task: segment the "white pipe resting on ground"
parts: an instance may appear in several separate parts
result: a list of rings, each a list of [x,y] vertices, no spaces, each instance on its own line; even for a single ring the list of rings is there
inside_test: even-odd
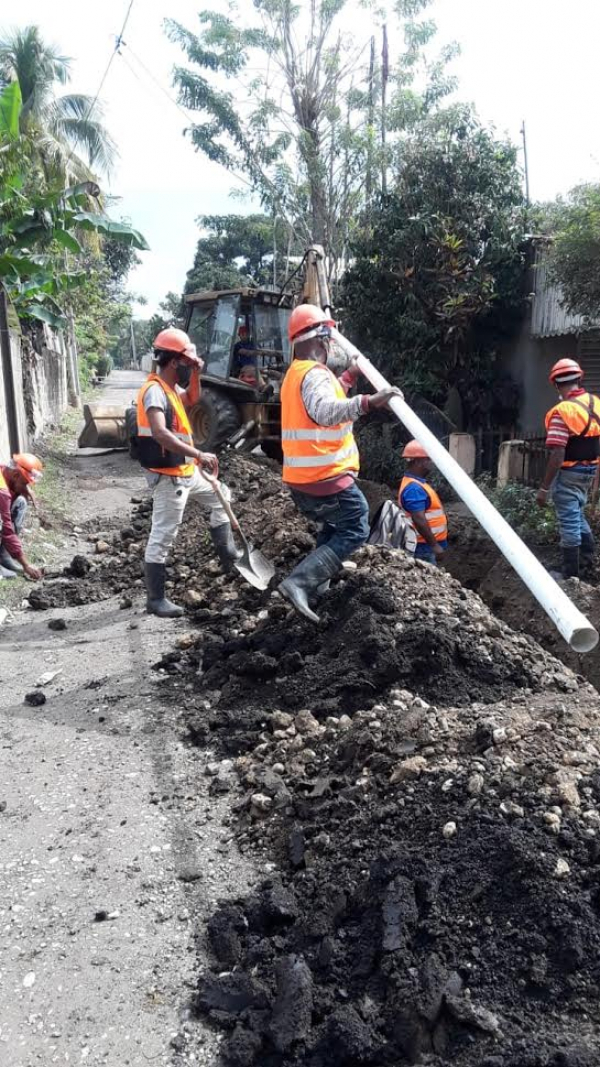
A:
[[[485,496],[403,399],[394,397],[389,404],[391,410],[427,452],[429,456],[494,542],[548,615],[569,645],[578,653],[589,652],[595,648],[600,637],[597,632]],[[350,358],[355,358],[360,371],[378,391],[391,386],[366,357],[335,329],[334,338]]]

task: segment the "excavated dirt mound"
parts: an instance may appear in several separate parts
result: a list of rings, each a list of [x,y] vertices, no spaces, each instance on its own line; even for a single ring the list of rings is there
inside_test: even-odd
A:
[[[568,666],[584,675],[596,688],[600,689],[600,656],[596,653],[580,656],[570,650],[548,617],[492,542],[472,519],[463,519],[452,541],[446,564],[448,571],[468,588],[476,591],[497,617],[506,621],[515,629],[531,636],[545,649],[561,659]],[[592,566],[583,566],[581,580],[570,579],[564,586],[566,592],[597,630],[600,626],[600,572],[597,559]],[[560,569],[560,552],[556,546],[530,546],[546,567]]]
[[[211,769],[214,792],[232,791],[240,849],[256,851],[270,866],[270,877],[252,894],[220,907],[206,931],[213,962],[200,976],[194,1007],[222,1031],[222,1067],[387,1067],[415,1063],[464,1067],[591,1067],[600,1061],[600,701],[596,692],[524,634],[515,634],[451,576],[388,550],[364,549],[321,601],[319,627],[297,618],[276,593],[261,593],[219,572],[203,520],[190,508],[173,554],[171,594],[187,603],[190,627],[159,665],[163,694],[178,707],[188,738],[222,757]],[[270,464],[233,456],[224,475],[234,490],[242,525],[283,574],[313,545],[313,529],[300,518]],[[42,587],[40,607],[124,593],[141,587],[143,547],[149,525],[149,503],[141,502],[128,526],[102,540],[88,571],[85,559],[74,561],[70,574]]]
[[[276,711],[255,750],[235,761],[246,794],[238,806],[244,823],[241,848],[258,847],[277,859],[278,869],[253,895],[223,906],[208,925],[215,967],[201,975],[195,1007],[224,1030],[222,1063],[239,1067],[345,1067],[417,1063],[507,1067],[593,1067],[600,1055],[600,843],[599,708],[595,693],[585,687],[567,697],[523,695],[507,702],[450,709],[430,706],[406,691],[391,691],[389,701],[350,719],[332,717],[321,723],[305,709],[295,716]]]

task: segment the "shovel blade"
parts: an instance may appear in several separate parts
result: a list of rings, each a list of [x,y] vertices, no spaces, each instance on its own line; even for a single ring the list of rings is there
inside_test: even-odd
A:
[[[256,588],[263,591],[267,589],[275,573],[275,568],[260,551],[252,548],[249,544],[245,542],[241,558],[235,562],[234,566],[243,578]]]

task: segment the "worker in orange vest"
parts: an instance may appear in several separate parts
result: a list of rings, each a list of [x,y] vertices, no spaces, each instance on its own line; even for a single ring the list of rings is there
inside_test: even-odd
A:
[[[195,447],[187,409],[199,400],[201,393],[200,372],[204,368],[187,333],[170,327],[158,333],[153,346],[159,369],[148,376],[137,397],[137,453],[153,493],[152,526],[145,554],[145,570],[148,612],[163,617],[180,617],[184,610],[165,598],[166,556],[175,539],[189,497],[194,496],[209,515],[210,533],[223,570],[228,572],[241,554],[236,549],[229,520],[209,481],[202,476],[198,467],[217,477],[218,461],[215,455],[202,452]],[[230,499],[229,489],[221,482],[224,497]]]
[[[560,400],[546,415],[546,446],[550,453],[542,483],[537,495],[538,506],[546,506],[551,493],[559,524],[563,558],[562,576],[566,578],[579,576],[580,556],[592,560],[595,548],[594,537],[585,515],[585,507],[597,473],[600,454],[600,399],[582,388],[583,372],[579,364],[571,358],[563,358],[551,368],[550,381],[558,390]]]
[[[398,503],[408,522],[413,528],[417,536],[417,544],[415,550],[415,558],[434,564],[439,564],[446,550],[448,531],[447,518],[441,501],[436,491],[426,480],[432,468],[432,463],[425,449],[414,439],[407,443],[402,453],[402,457],[407,460],[406,471],[400,485]]]
[[[34,500],[32,487],[42,475],[43,465],[38,457],[30,453],[20,453],[13,455],[11,463],[0,466],[0,578],[11,578],[23,573],[32,580],[39,580],[42,576],[42,571],[30,564],[24,554],[22,543],[19,536],[23,527],[29,503]]]
[[[354,421],[371,410],[385,407],[392,396],[401,394],[398,389],[389,388],[371,396],[359,395],[348,399],[347,394],[360,374],[353,364],[338,379],[330,368],[333,354],[330,350],[333,320],[315,305],[305,304],[295,308],[289,319],[288,333],[294,356],[281,387],[283,468],[283,479],[299,509],[320,526],[316,549],[300,562],[278,588],[300,614],[315,622],[320,621],[308,602],[310,597],[325,591],[331,579],[349,556],[366,542],[369,532],[367,501],[356,484],[359,467],[359,456],[352,428]]]

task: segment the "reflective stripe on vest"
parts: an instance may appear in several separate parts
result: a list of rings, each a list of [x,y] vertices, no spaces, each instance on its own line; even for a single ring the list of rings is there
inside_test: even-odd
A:
[[[425,517],[431,530],[437,541],[446,541],[448,531],[446,514],[441,501],[437,493],[429,484],[420,481],[407,475],[403,479],[400,486],[398,500],[399,505],[407,521],[417,534],[417,543],[426,544],[426,540],[416,528],[410,514],[402,506],[401,499],[403,491],[411,484],[416,484],[426,492],[429,498],[429,507],[425,512]]]
[[[179,395],[156,374],[150,374],[140,391],[137,400],[137,412],[138,436],[147,438],[152,436],[148,415],[143,402],[146,391],[153,384],[158,384],[163,390],[173,410],[173,424],[170,431],[184,444],[193,445],[193,439],[191,427],[185,407]],[[146,468],[156,473],[165,474],[175,477],[188,477],[194,473],[195,466],[193,462],[184,461],[171,466],[153,466]]]
[[[7,483],[3,474],[2,470],[0,470],[0,491],[5,490],[9,491]]]
[[[359,470],[359,457],[351,422],[346,421],[330,427],[323,427],[314,422],[307,413],[302,397],[303,380],[310,371],[316,370],[330,377],[337,399],[347,400],[344,390],[332,372],[322,364],[312,360],[293,360],[285,375],[281,390],[282,419],[283,479],[287,484],[300,485],[330,479],[347,472]]]
[[[600,399],[588,393],[584,393],[576,397],[572,397],[562,400],[551,409],[546,415],[545,424],[547,431],[554,415],[558,414],[568,428],[571,436],[569,440],[576,438],[583,440],[600,437],[600,413]],[[599,460],[592,458],[588,460],[566,459],[561,466],[566,469],[584,462],[591,466],[595,466]],[[590,401],[592,401],[593,413],[591,420],[589,411]]]

